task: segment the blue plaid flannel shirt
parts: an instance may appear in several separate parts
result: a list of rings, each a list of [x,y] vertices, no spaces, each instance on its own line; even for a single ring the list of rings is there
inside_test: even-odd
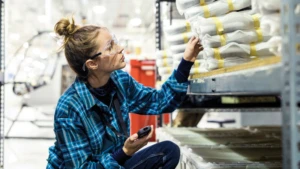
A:
[[[47,169],[56,168],[84,168],[93,169],[106,168],[113,169],[117,168],[119,169],[124,168],[110,155],[115,151],[123,147],[126,137],[117,137],[113,131],[109,128],[104,126],[99,115],[101,113],[106,113],[111,116],[105,116],[118,131],[122,131],[119,127],[115,110],[111,109],[93,96],[88,89],[85,83],[76,79],[69,89],[62,95],[58,102],[55,113],[54,124],[54,130],[56,137],[55,145],[49,148],[49,153]],[[176,69],[167,81],[163,85],[161,90],[157,90],[152,88],[146,87],[136,81],[127,73],[121,70],[117,70],[111,74],[111,78],[115,84],[117,89],[111,95],[117,94],[121,105],[120,106],[124,121],[127,125],[128,134],[130,130],[129,112],[150,115],[157,115],[166,112],[173,112],[180,104],[186,95],[188,82],[178,83],[175,77]],[[103,112],[96,112],[91,108],[97,104]],[[114,139],[109,139],[109,135]]]

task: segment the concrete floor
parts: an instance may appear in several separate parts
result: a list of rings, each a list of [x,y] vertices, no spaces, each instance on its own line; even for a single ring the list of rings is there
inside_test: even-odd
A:
[[[55,141],[54,139],[53,124],[53,118],[54,106],[44,106],[40,107],[26,107],[19,111],[19,109],[14,110],[12,109],[6,111],[5,118],[5,135],[6,139],[4,141],[4,169],[40,169],[45,168],[47,164],[48,152],[49,147],[53,145]],[[153,145],[155,143],[151,142],[147,146]]]
[[[53,119],[54,105],[48,105],[50,106],[30,107],[24,107],[20,112],[20,108],[7,108],[5,112],[5,127],[4,125],[6,139],[4,141],[4,169],[38,169],[45,168],[47,163],[46,159],[48,158],[48,148],[54,144]]]
[[[7,169],[39,169],[46,168],[47,161],[46,160],[48,156],[48,149],[54,142],[54,140],[44,140],[22,139],[5,139],[4,144],[4,168]]]

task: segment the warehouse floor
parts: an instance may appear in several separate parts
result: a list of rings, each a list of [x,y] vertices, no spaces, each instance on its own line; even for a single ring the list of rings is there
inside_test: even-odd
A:
[[[47,162],[46,160],[48,156],[48,149],[54,142],[54,140],[44,140],[22,139],[6,139],[4,143],[4,168],[15,169],[38,169],[45,168]]]

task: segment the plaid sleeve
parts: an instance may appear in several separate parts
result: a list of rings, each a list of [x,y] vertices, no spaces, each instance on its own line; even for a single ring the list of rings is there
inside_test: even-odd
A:
[[[68,118],[58,118],[55,123],[55,130],[56,138],[58,142],[58,145],[62,152],[65,163],[65,167],[68,169],[74,168],[87,169],[99,169],[103,168],[108,169],[123,169],[113,158],[109,153],[105,153],[98,155],[93,154],[87,137],[83,129],[81,122]]]
[[[175,77],[176,71],[175,69],[174,71],[167,81],[162,85],[162,89],[158,90],[148,87],[146,87],[136,81],[129,75],[129,86],[127,90],[129,107],[130,112],[138,113],[140,114],[155,115],[160,114],[164,112],[173,112],[181,103],[184,99],[186,95],[188,86],[188,82],[178,83]]]

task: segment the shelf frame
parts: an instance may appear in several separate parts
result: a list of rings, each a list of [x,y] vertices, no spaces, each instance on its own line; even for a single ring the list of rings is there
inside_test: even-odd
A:
[[[282,126],[283,160],[283,168],[286,169],[297,168],[300,161],[300,153],[298,144],[300,143],[300,133],[298,129],[300,122],[299,104],[300,102],[300,35],[300,12],[296,14],[297,7],[300,8],[300,0],[281,0],[281,32],[283,41],[282,45],[282,49],[283,71],[281,72],[282,82],[281,86],[282,86],[281,96],[282,96]]]
[[[188,93],[192,95],[253,95],[280,95],[281,90],[280,75],[282,71],[282,67],[280,63],[275,65],[270,65],[262,67],[252,69],[244,70],[222,74],[218,74],[218,75],[201,78],[194,79],[190,80],[190,84]]]

